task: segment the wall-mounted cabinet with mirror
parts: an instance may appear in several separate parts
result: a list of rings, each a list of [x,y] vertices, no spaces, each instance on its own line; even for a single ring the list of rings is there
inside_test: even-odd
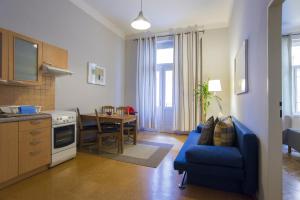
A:
[[[10,31],[9,36],[9,80],[12,81],[21,82],[31,84],[39,84],[41,80],[40,67],[42,63],[42,42]]]
[[[37,85],[41,83],[42,75],[42,63],[54,66],[59,68],[66,69],[68,68],[68,51],[59,47],[22,35],[18,33],[0,28],[0,84],[17,85],[26,86]]]

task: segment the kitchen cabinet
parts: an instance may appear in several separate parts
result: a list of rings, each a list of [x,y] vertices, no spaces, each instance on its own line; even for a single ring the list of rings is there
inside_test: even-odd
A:
[[[46,165],[50,163],[51,151],[51,119],[43,119],[41,120],[37,120],[23,121],[19,123],[19,131],[20,129],[19,136],[19,174],[23,174],[29,172],[42,166]]]
[[[9,123],[0,123],[0,183],[4,182],[18,176],[18,144],[18,122],[11,122]]]
[[[42,42],[14,32],[9,32],[9,81],[17,81],[27,84],[39,84],[41,80],[40,68],[42,61]]]
[[[57,47],[53,45],[45,43],[43,43],[43,55],[42,57],[43,63],[60,68],[65,69],[69,68],[68,67],[68,51],[59,47]]]
[[[8,78],[8,34],[7,36],[8,32],[5,30],[0,28],[0,81],[6,81]]]
[[[46,168],[50,164],[51,160],[51,118],[47,118],[43,119],[37,119],[27,120],[16,122],[12,122],[0,123],[0,189],[10,184],[25,178],[32,175],[36,173],[40,170]]]

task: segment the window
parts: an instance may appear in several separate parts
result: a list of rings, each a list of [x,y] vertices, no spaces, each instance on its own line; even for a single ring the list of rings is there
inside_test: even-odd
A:
[[[294,107],[293,109],[295,114],[300,114],[300,37],[293,37],[292,40],[292,49],[291,51],[292,61],[293,85],[293,89],[294,87],[293,96],[293,102]]]
[[[173,63],[173,48],[167,48],[163,49],[157,49],[157,64],[162,64]]]
[[[165,71],[165,84],[166,82],[165,87],[165,107],[172,107],[173,105],[173,71],[171,70],[167,70],[169,71]]]
[[[174,46],[173,39],[167,38],[163,38],[157,41],[156,58],[157,69],[156,78],[156,104],[157,106],[161,106],[165,108],[172,108],[173,106],[173,74],[174,52]]]

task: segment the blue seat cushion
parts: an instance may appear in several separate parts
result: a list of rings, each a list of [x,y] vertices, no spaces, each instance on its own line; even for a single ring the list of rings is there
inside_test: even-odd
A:
[[[187,166],[187,163],[185,155],[186,150],[191,146],[196,145],[197,145],[199,138],[202,135],[195,130],[191,132],[190,133],[187,139],[183,145],[176,158],[174,162],[174,169],[177,170],[183,171],[186,170]]]
[[[185,155],[188,162],[209,165],[220,166],[236,168],[242,168],[243,166],[243,161],[242,156],[238,148],[234,147],[215,146],[201,145],[194,145],[189,147],[186,151]]]

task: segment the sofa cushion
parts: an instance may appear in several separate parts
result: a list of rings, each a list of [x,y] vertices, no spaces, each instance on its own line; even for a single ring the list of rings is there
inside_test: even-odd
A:
[[[206,122],[202,128],[201,133],[201,134],[198,144],[205,145],[211,145],[213,140],[214,128],[214,118],[213,116],[209,118]]]
[[[219,146],[231,146],[234,144],[235,138],[235,132],[233,123],[231,117],[229,117],[224,120],[217,122],[217,124],[215,126],[213,137],[213,141],[214,145]]]
[[[243,161],[242,156],[238,148],[234,147],[213,146],[199,145],[193,145],[195,146],[190,146],[185,155],[188,162],[193,163],[203,164],[210,165],[221,166],[237,168],[242,168],[243,166]]]
[[[180,150],[174,162],[174,168],[175,170],[179,170],[183,171],[186,170],[187,166],[187,163],[185,155],[186,150],[191,146],[196,145],[197,145],[197,143],[201,134],[196,131],[191,131],[187,139]]]

